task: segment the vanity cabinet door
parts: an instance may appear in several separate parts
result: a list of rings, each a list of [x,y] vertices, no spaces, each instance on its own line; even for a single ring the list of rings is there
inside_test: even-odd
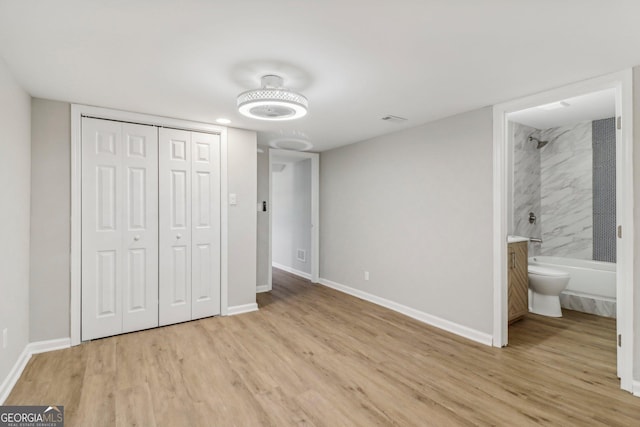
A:
[[[520,319],[526,315],[528,311],[528,242],[509,243],[508,250],[508,290],[509,324]]]

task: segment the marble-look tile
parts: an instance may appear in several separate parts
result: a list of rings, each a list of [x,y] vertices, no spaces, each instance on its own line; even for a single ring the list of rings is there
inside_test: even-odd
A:
[[[540,178],[541,212],[540,220],[543,243],[541,247],[541,255],[557,256],[581,259],[593,259],[593,209],[592,170],[593,166],[592,143],[592,122],[582,122],[572,126],[548,129],[539,132],[539,139],[550,141],[547,145],[540,149]]]
[[[542,231],[540,223],[541,212],[540,173],[540,151],[536,147],[536,143],[528,140],[529,136],[537,137],[539,133],[537,129],[516,123],[512,123],[513,171],[513,230],[512,234],[530,237],[541,237]],[[531,256],[539,255],[540,244],[532,244],[529,248]],[[528,222],[529,212],[533,212],[539,218],[533,225]]]
[[[560,296],[561,307],[572,310],[593,314],[606,317],[616,318],[617,309],[615,301],[605,300],[585,295],[578,295],[562,293]]]

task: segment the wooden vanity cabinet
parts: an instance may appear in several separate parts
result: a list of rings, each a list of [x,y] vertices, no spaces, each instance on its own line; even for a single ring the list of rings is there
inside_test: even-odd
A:
[[[508,322],[510,324],[524,317],[528,312],[528,241],[522,241],[524,242],[508,243]]]

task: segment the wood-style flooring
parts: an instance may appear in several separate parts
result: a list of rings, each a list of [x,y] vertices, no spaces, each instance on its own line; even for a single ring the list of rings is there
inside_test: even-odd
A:
[[[640,399],[620,390],[615,370],[615,320],[568,311],[561,320],[531,315],[510,327],[510,347],[497,349],[475,343],[421,323],[381,307],[275,270],[273,292],[257,297],[261,311],[237,316],[207,319],[98,340],[72,348],[33,356],[5,404],[53,404],[65,406],[66,426],[100,426],[123,425],[154,426],[370,426],[383,425],[416,426],[481,425],[640,426]]]

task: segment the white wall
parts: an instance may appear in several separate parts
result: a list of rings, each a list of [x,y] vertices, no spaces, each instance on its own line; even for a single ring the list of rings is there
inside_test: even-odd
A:
[[[269,218],[271,207],[271,203],[269,197],[269,156],[268,149],[264,148],[262,153],[257,153],[257,203],[261,205],[263,201],[267,201],[267,212],[258,211],[256,205],[257,215],[257,269],[256,286],[265,288],[268,284],[269,264]]]
[[[2,239],[0,246],[0,385],[5,379],[29,341],[29,299],[30,185],[31,160],[30,155],[30,118],[31,98],[15,81],[4,61],[0,59],[0,199],[2,204],[0,211],[0,235]],[[2,331],[8,328],[8,345],[6,349],[2,349]]]
[[[272,216],[272,235],[273,243],[272,260],[274,264],[290,268],[311,275],[311,158],[293,162],[291,161],[285,163],[285,168],[280,172],[272,172],[272,195],[273,199]],[[303,262],[297,258],[297,252],[300,248],[306,254]]]
[[[493,305],[492,252],[492,109],[483,108],[396,133],[321,153],[320,220],[322,225],[320,239],[321,277],[392,301],[486,334],[492,334]],[[364,270],[370,271],[370,280],[365,282],[363,275]]]
[[[70,336],[69,314],[70,284],[70,169],[70,105],[66,103],[34,98],[31,104],[32,127],[31,132],[31,241],[30,260],[30,341],[38,341]]]
[[[293,172],[294,185],[293,189],[294,205],[294,219],[292,226],[294,230],[293,251],[293,262],[292,267],[296,270],[311,274],[311,259],[312,254],[311,241],[311,234],[312,226],[311,222],[312,214],[311,206],[312,192],[311,178],[312,162],[311,158],[294,163]],[[302,249],[305,253],[304,262],[297,258],[297,249]]]
[[[283,162],[284,163],[277,162],[284,165],[284,169],[280,170],[273,170],[272,175],[272,263],[278,264],[292,268],[293,248],[293,228],[291,225],[293,218],[293,163]]]
[[[257,195],[257,139],[256,132],[229,128],[228,133],[228,192],[237,194],[237,206],[228,206],[228,303],[230,307],[256,303],[256,281],[257,217],[256,203]]]

